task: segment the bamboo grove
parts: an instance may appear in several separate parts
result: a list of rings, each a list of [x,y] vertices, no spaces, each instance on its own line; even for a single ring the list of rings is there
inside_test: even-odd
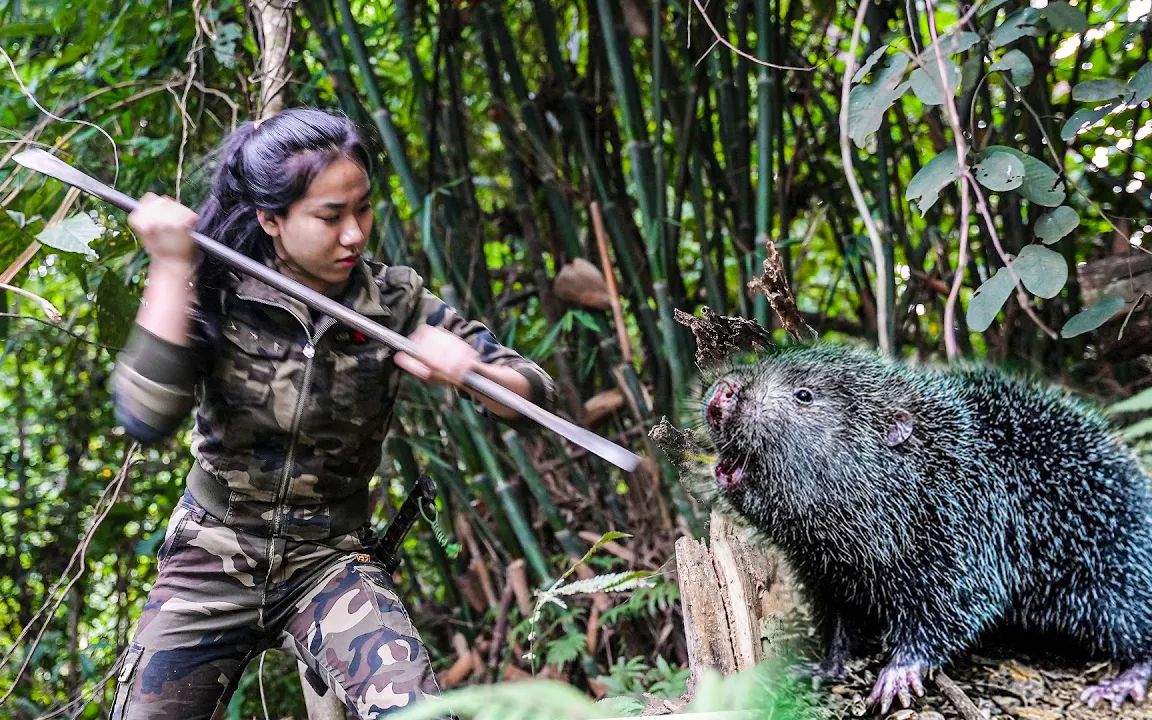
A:
[[[700,529],[707,511],[680,483],[646,433],[663,415],[692,423],[701,381],[692,337],[673,315],[702,308],[776,324],[765,295],[747,290],[774,246],[805,321],[825,339],[871,343],[911,357],[944,359],[948,314],[959,356],[1010,363],[1115,396],[1150,384],[1139,333],[1150,325],[1135,285],[1104,303],[1078,273],[1111,261],[1137,275],[1152,209],[1147,183],[1151,36],[1147,3],[1032,2],[840,4],[789,0],[562,0],[439,2],[404,0],[285,0],[289,68],[284,102],[339,108],[368,130],[376,147],[374,255],[417,268],[444,297],[546,367],[559,383],[561,412],[647,456],[639,472],[625,476],[539,432],[495,426],[454,395],[407,385],[382,469],[377,514],[382,520],[420,471],[429,472],[440,489],[442,512],[408,540],[402,585],[444,669],[475,652],[471,683],[538,671],[592,690],[684,660],[669,564],[674,538]],[[10,156],[27,144],[49,147],[132,196],[153,189],[195,204],[213,167],[209,150],[238,120],[259,115],[266,35],[255,20],[264,2],[0,2],[0,128],[0,255],[2,367],[0,514],[0,693],[17,683],[4,711],[25,718],[76,699],[73,716],[96,717],[107,707],[112,669],[145,595],[142,586],[187,468],[186,433],[161,448],[131,449],[112,418],[106,380],[139,301],[146,260],[119,215],[15,168]],[[653,571],[650,585],[615,598],[595,593],[530,623],[530,588],[547,586],[609,530],[630,534],[603,545],[579,574]],[[1061,259],[1070,279],[1036,293],[1021,262],[1021,287],[996,271],[1040,254]],[[300,712],[291,676],[271,678],[277,712]],[[1061,188],[1060,213],[1025,191],[1041,179]],[[972,307],[992,293],[1000,300],[971,329]],[[1094,307],[1088,331],[1068,332],[1068,320]],[[256,701],[247,678],[233,713]],[[936,172],[952,147],[966,159]]]

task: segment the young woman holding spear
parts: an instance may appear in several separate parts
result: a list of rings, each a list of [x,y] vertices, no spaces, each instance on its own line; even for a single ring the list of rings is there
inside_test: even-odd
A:
[[[196,460],[158,555],[159,572],[121,672],[112,718],[209,718],[230,696],[248,660],[271,646],[291,650],[360,718],[375,718],[438,691],[428,656],[385,572],[364,555],[359,531],[368,521],[368,483],[380,460],[401,368],[427,382],[461,386],[471,373],[490,379],[538,405],[549,406],[554,396],[552,381],[538,366],[498,343],[485,326],[464,319],[427,289],[414,270],[366,261],[362,256],[372,226],[368,151],[348,119],[315,109],[295,109],[238,128],[225,142],[209,198],[197,214],[170,199],[147,195],[128,218],[151,258],[149,280],[131,338],[117,364],[113,386],[118,417],[131,435],[146,442],[166,437],[197,407],[192,449]],[[193,228],[408,338],[416,352],[401,353],[261,282],[239,275],[206,253],[197,262]],[[477,397],[493,414],[513,419],[518,412],[487,397]]]

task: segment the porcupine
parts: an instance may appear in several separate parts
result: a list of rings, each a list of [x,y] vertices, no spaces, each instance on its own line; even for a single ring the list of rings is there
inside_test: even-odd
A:
[[[1005,626],[1056,634],[1126,667],[1119,677],[1084,690],[1083,701],[1142,701],[1152,672],[1152,496],[1148,478],[1099,413],[1060,389],[1016,378],[990,367],[913,368],[864,351],[818,345],[773,351],[761,362],[729,370],[705,393],[704,418],[718,454],[713,475],[726,502],[782,549],[806,589],[827,651],[821,674],[841,675],[855,638],[877,638],[889,655],[868,700],[886,712],[895,697],[908,707],[912,693],[923,694],[922,673],[947,663],[990,627]]]

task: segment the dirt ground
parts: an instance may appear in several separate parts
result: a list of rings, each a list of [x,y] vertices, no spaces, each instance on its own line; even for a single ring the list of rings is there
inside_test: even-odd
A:
[[[1106,703],[1089,708],[1078,699],[1085,687],[1112,676],[1120,670],[1105,663],[1073,665],[1069,661],[1017,655],[967,655],[946,669],[946,673],[973,703],[983,716],[991,720],[1152,720],[1152,699],[1140,705],[1128,702],[1117,711]],[[829,718],[880,717],[863,706],[881,665],[865,661],[857,661],[850,665],[848,679],[815,694],[818,713]],[[892,720],[951,720],[962,717],[955,704],[945,697],[937,683],[930,679],[925,684],[926,696],[913,701],[912,708],[892,710],[886,717]]]

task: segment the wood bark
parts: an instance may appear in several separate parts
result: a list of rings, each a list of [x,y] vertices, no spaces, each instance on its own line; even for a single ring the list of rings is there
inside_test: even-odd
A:
[[[257,115],[260,120],[275,114],[283,108],[285,91],[291,77],[288,59],[293,28],[293,14],[294,0],[250,0],[249,4],[260,45],[260,98]]]
[[[693,690],[704,668],[713,668],[726,675],[745,670],[776,654],[775,629],[796,603],[791,575],[778,551],[750,540],[748,529],[738,527],[728,518],[714,511],[712,515],[709,542],[682,537],[676,544],[677,567],[690,669],[689,691]]]

